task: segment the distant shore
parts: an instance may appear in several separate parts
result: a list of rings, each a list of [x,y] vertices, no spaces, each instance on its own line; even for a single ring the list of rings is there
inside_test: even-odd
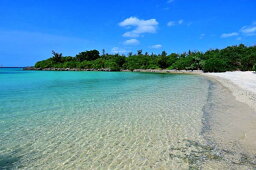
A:
[[[159,69],[138,69],[130,70],[126,69],[128,70],[119,70],[117,71],[124,72],[140,72],[163,73],[169,73],[186,74],[201,74],[204,72],[201,70],[177,70]],[[23,70],[27,70],[44,71],[107,71],[105,72],[116,71],[107,68],[97,69],[88,69],[70,68],[42,68],[28,67],[24,67]]]

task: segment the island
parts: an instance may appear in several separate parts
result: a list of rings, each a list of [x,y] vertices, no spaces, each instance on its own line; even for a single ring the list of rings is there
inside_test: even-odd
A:
[[[144,54],[142,50],[138,50],[137,54],[129,53],[127,55],[113,54],[105,53],[103,49],[101,54],[98,50],[93,50],[81,52],[74,56],[65,56],[52,50],[52,57],[45,60],[39,61],[32,67],[26,67],[25,70],[40,70],[63,71],[132,71],[165,72],[181,72],[178,70],[186,70],[181,73],[197,70],[196,73],[200,70],[204,72],[214,72],[237,71],[256,71],[256,46],[246,46],[242,44],[235,46],[229,46],[223,49],[212,49],[205,52],[194,51],[190,51],[179,54],[175,53],[167,54],[166,50],[159,54],[150,54],[146,51]]]

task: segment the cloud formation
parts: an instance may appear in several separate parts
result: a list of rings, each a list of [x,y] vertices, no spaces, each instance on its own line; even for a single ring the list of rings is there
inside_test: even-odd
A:
[[[152,45],[151,48],[156,49],[162,48],[162,45],[160,44],[155,44],[157,45]]]
[[[221,38],[227,38],[236,36],[240,35],[236,32],[231,32],[233,33],[223,33],[221,36]]]
[[[174,26],[177,24],[173,21],[169,21],[167,24],[167,26],[171,26],[169,27]]]
[[[130,39],[123,42],[125,43],[123,44],[128,45],[138,45],[140,42],[136,39]]]
[[[255,36],[256,34],[256,24],[254,21],[251,25],[243,26],[239,31],[230,33],[225,33],[221,35],[221,38],[226,38],[238,36]],[[239,37],[238,39],[237,37],[237,40],[241,40],[242,38],[243,37]]]
[[[256,35],[256,25],[254,22],[253,25],[249,26],[245,26],[240,29],[241,32],[247,36],[249,36]]]
[[[171,27],[176,25],[180,25],[184,23],[184,21],[185,20],[181,19],[177,21],[169,21],[167,24],[167,26]]]
[[[129,27],[127,28],[133,27],[134,29],[130,31],[124,33],[123,36],[126,37],[138,37],[142,35],[140,34],[147,33],[156,33],[157,28],[158,24],[157,20],[156,19],[152,19],[146,20],[140,19],[136,17],[130,17],[119,23],[119,26],[124,27]]]
[[[178,21],[178,24],[183,24],[184,21],[182,19]]]
[[[122,49],[118,47],[113,47],[111,51],[112,53],[117,54],[121,54],[119,53],[123,54],[128,52],[124,49]]]

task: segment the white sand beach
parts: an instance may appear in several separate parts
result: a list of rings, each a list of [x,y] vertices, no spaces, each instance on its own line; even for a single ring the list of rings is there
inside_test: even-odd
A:
[[[241,102],[248,104],[249,106],[255,110],[256,110],[256,73],[254,72],[248,71],[244,72],[238,71],[234,71],[236,72],[215,73],[205,73],[205,75],[209,76],[215,79],[220,82],[223,86],[228,88],[233,94],[236,98],[238,100]]]
[[[237,150],[237,152],[244,151],[253,155],[255,155],[256,151],[256,87],[256,73],[252,72],[247,72],[235,71],[237,72],[213,73],[205,73],[203,74],[218,81],[224,88],[217,91],[222,95],[218,95],[219,106],[223,107],[224,109],[211,110],[214,116],[215,123],[211,126],[213,134],[211,134],[217,142],[222,144],[221,145],[229,147],[233,150]],[[230,91],[235,97],[230,96],[224,91]],[[234,101],[235,98],[238,102]]]

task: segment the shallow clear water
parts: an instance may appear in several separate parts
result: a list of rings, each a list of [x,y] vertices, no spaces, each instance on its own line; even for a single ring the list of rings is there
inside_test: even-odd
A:
[[[182,151],[182,146],[187,146],[184,153],[195,150],[201,152],[209,144],[202,133],[203,126],[204,107],[207,103],[209,92],[210,81],[201,76],[120,72],[68,72],[34,71],[22,71],[18,69],[0,69],[0,146],[0,168],[47,169],[72,169],[77,168],[88,169],[105,168],[114,169],[161,168],[165,169],[176,168],[186,169],[196,167],[204,163],[206,159],[197,159],[193,162],[194,158],[179,156],[177,152]],[[210,155],[213,149],[209,149]]]

